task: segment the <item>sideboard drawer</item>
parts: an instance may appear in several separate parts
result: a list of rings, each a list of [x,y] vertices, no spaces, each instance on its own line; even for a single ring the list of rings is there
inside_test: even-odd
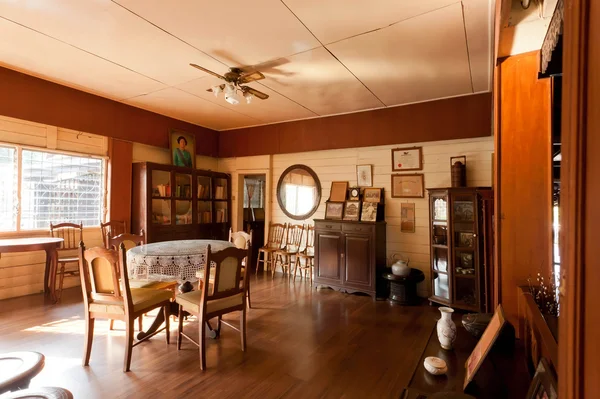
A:
[[[343,231],[346,232],[350,232],[361,233],[370,234],[374,232],[374,230],[375,226],[371,225],[361,224],[355,224],[347,223],[343,225]]]
[[[315,223],[315,228],[324,230],[337,231],[341,231],[342,229],[342,223],[336,222],[329,222],[322,221]]]

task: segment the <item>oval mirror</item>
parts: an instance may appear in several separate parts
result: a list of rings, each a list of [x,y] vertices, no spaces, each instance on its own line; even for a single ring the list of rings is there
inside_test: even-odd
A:
[[[308,218],[315,213],[320,203],[321,195],[321,186],[318,178],[315,172],[310,168],[305,165],[296,164],[289,167],[282,174],[279,180],[277,188],[277,199],[280,207],[287,216],[296,220],[303,220]]]

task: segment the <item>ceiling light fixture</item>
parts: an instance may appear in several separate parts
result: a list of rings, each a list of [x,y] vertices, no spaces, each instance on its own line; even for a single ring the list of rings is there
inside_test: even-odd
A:
[[[243,95],[246,100],[246,103],[249,104],[251,103],[254,96],[250,93],[248,92],[244,92]]]
[[[215,97],[218,97],[218,95],[222,90],[220,86],[218,85],[211,87],[213,93]]]

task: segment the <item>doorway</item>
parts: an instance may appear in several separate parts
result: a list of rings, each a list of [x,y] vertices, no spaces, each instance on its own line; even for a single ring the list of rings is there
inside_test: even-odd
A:
[[[242,197],[240,198],[238,208],[241,213],[239,220],[241,219],[241,229],[247,232],[252,231],[252,251],[250,264],[255,266],[258,254],[258,250],[262,245],[265,237],[266,206],[267,202],[267,175],[264,173],[239,175],[239,181],[242,186],[239,191]]]

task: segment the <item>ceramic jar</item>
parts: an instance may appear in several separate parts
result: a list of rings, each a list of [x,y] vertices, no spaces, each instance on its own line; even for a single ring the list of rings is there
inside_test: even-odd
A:
[[[438,320],[436,329],[437,331],[438,339],[443,349],[450,350],[453,348],[453,344],[456,339],[457,332],[455,323],[452,320],[452,314],[454,311],[451,307],[440,307],[439,310],[441,313],[441,318]]]

